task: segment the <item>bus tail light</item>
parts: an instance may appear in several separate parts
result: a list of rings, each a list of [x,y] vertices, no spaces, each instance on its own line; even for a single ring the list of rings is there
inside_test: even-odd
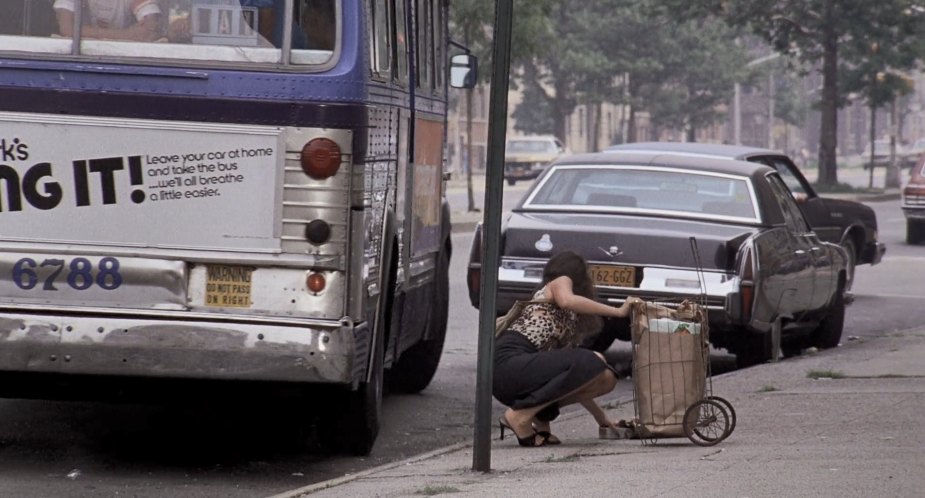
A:
[[[333,176],[338,170],[341,164],[341,151],[338,145],[332,140],[325,138],[317,138],[311,140],[304,145],[301,151],[300,158],[300,164],[305,174],[310,177],[317,180],[322,180]]]
[[[306,278],[306,286],[311,293],[317,294],[324,290],[326,284],[326,280],[323,274],[314,272],[310,272]]]

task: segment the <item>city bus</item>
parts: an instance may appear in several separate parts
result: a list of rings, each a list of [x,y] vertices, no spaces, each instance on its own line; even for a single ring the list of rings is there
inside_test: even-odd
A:
[[[418,392],[430,384],[439,363],[447,325],[451,240],[444,171],[448,61],[447,0],[9,0],[0,27],[0,396],[29,398],[54,396],[44,385],[95,385],[106,380],[192,382],[330,389],[336,402],[320,412],[327,424],[319,437],[339,451],[367,455],[378,434],[384,384],[394,391]]]

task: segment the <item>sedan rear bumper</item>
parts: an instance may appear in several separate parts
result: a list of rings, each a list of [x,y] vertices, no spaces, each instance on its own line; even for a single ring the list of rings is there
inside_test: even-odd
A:
[[[921,220],[925,219],[925,206],[919,207],[909,207],[903,206],[902,208],[904,215],[908,219],[912,219]]]
[[[737,318],[729,315],[732,310],[727,304],[727,297],[732,293],[737,292],[738,279],[732,275],[713,271],[700,273],[694,270],[658,267],[645,267],[637,269],[643,276],[637,288],[621,287],[597,286],[598,300],[619,307],[629,295],[651,302],[670,305],[688,299],[703,303],[710,313],[711,319],[715,318],[725,322],[735,322]],[[504,313],[513,305],[514,301],[529,299],[539,287],[542,265],[536,266],[535,262],[525,261],[521,262],[505,260],[499,269],[497,302],[497,313]]]
[[[875,265],[881,262],[886,250],[885,244],[881,242],[871,242],[865,247],[860,258],[861,262],[869,262],[871,265]]]

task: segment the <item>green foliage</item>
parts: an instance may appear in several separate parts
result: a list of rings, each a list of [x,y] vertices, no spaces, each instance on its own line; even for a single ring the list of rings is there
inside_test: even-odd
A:
[[[839,371],[829,370],[811,370],[807,372],[807,377],[815,380],[822,379],[840,379],[845,377],[844,373]]]
[[[487,0],[452,0],[449,4],[450,36],[453,41],[468,46],[472,53],[478,57],[480,70],[479,77],[481,81],[488,82],[491,76],[492,44],[492,33],[494,26],[495,2]],[[514,0],[515,19],[513,23],[511,54],[512,66],[516,65],[516,61],[531,57],[533,53],[542,50],[543,33],[548,32],[553,21],[549,16],[551,0]]]
[[[534,85],[524,85],[523,100],[516,108],[511,115],[515,120],[515,129],[526,134],[553,134],[555,125],[551,117],[549,101],[540,93]]]
[[[848,102],[847,98],[851,92],[861,92],[870,104],[877,107],[910,90],[901,72],[915,67],[925,56],[925,9],[919,0],[786,0],[766,1],[744,0],[653,0],[660,10],[677,19],[720,17],[733,26],[744,27],[767,41],[780,53],[794,55],[809,65],[819,65],[823,76],[822,90],[818,96],[822,117],[820,126],[821,150],[820,178],[824,184],[837,182],[835,164],[836,110]]]
[[[441,494],[456,493],[462,492],[457,488],[450,486],[428,486],[418,491],[414,494],[428,496],[433,496]]]
[[[695,20],[678,23],[652,9],[651,0],[601,0],[592,2],[553,4],[551,13],[557,22],[545,25],[546,29],[535,33],[543,49],[515,60],[525,92],[524,101],[515,112],[518,130],[553,133],[564,140],[566,121],[578,104],[585,104],[591,107],[603,102],[628,105],[648,112],[657,128],[694,129],[710,125],[724,117],[715,110],[731,98],[734,82],[744,77],[745,54],[735,43],[737,32],[714,20]]]

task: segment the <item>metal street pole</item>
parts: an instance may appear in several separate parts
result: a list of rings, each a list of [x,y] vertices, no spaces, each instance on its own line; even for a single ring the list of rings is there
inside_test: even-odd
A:
[[[499,260],[500,221],[503,191],[503,175],[510,65],[510,54],[513,8],[513,0],[499,0],[496,2],[493,49],[492,74],[490,92],[488,144],[488,161],[486,174],[484,219],[482,229],[483,252],[482,256],[481,277],[475,418],[473,462],[473,471],[490,472],[492,385],[496,300]]]

